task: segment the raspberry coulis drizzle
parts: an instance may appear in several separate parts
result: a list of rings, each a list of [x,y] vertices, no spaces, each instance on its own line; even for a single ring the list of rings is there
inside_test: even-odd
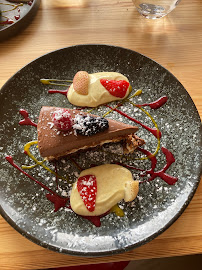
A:
[[[12,19],[8,18],[4,21],[2,21],[1,20],[0,25],[7,25],[15,23],[14,22]]]
[[[147,130],[152,133],[155,137],[160,139],[161,137],[161,132],[155,128],[151,128],[142,123],[138,120],[128,115],[122,111],[116,108],[114,108],[108,105],[105,105],[112,110],[117,112],[130,120],[140,125]]]
[[[49,89],[48,92],[49,94],[53,94],[57,93],[67,96],[68,90],[69,89],[65,90],[61,90],[53,89]]]
[[[163,147],[162,146],[161,150],[166,157],[166,165],[160,170],[156,172],[154,171],[156,167],[157,163],[157,159],[156,156],[153,156],[152,153],[147,150],[140,148],[138,148],[138,150],[145,154],[150,160],[151,162],[151,169],[147,170],[140,169],[132,166],[133,165],[122,164],[124,163],[118,163],[118,164],[127,168],[136,170],[143,171],[146,173],[139,176],[143,177],[149,174],[150,176],[150,178],[144,181],[140,181],[140,183],[148,182],[153,180],[157,177],[159,177],[163,180],[168,184],[171,185],[175,184],[178,180],[178,178],[176,177],[171,176],[165,173],[168,168],[175,162],[175,159],[172,153],[167,149]]]
[[[19,167],[16,163],[14,163],[12,156],[5,156],[6,160],[15,168],[28,177],[33,181],[49,192],[46,196],[47,199],[54,204],[54,212],[56,212],[61,208],[67,207],[67,208],[71,209],[71,208],[70,204],[68,207],[67,203],[69,202],[69,198],[64,198],[60,196],[55,192],[41,182],[37,180]],[[106,213],[100,216],[80,216],[83,218],[87,219],[97,227],[101,227],[101,223],[100,218],[106,215],[108,213]]]
[[[152,109],[157,109],[164,105],[167,101],[168,100],[167,96],[163,96],[161,97],[157,100],[155,101],[150,103],[138,104],[135,106],[140,107],[148,106]]]
[[[154,180],[156,177],[160,177],[163,180],[168,184],[171,185],[175,184],[178,180],[178,178],[176,177],[171,176],[165,173],[165,172],[171,165],[171,164],[175,162],[175,159],[172,153],[167,149],[161,146],[161,150],[166,157],[166,165],[160,170],[156,172],[154,171],[156,167],[157,163],[157,157],[147,150],[138,147],[138,150],[144,154],[150,159],[151,163],[151,169],[146,171],[142,169],[134,167],[133,166],[120,163],[118,164],[131,169],[133,169],[141,171],[145,171],[145,174],[139,175],[141,176],[145,176],[149,174],[150,178],[144,181],[139,182],[141,183]],[[112,108],[111,106],[107,105],[106,106],[122,115],[132,121],[136,123],[141,125],[144,128],[153,134],[157,139],[159,138],[160,140],[161,136],[161,132],[157,129],[151,128],[145,125],[139,121],[120,110],[116,108]],[[164,105],[167,101],[169,99],[165,96],[164,96],[153,102],[140,105],[135,105],[138,107],[149,106],[153,109],[157,109]]]
[[[20,109],[19,112],[19,113],[25,118],[18,123],[21,125],[29,125],[37,127],[37,124],[32,121],[29,117],[29,116],[28,112],[24,109]]]
[[[54,203],[55,210],[54,210],[55,212],[59,210],[61,207],[65,207],[68,200],[68,198],[64,198],[60,197],[60,196],[45,185],[39,181],[37,180],[33,177],[23,170],[16,164],[14,162],[12,156],[6,156],[6,160],[14,167],[22,173],[28,177],[33,181],[49,192],[50,193],[46,194],[47,199],[53,203]]]
[[[16,19],[17,20],[21,19],[20,18],[20,14],[13,17]]]

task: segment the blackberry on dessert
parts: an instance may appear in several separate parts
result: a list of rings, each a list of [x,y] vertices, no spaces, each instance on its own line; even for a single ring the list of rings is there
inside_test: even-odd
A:
[[[108,120],[102,117],[96,117],[88,115],[83,115],[77,114],[74,119],[74,123],[73,127],[75,130],[77,134],[88,136],[91,136],[99,132],[101,132],[109,128],[109,125]]]

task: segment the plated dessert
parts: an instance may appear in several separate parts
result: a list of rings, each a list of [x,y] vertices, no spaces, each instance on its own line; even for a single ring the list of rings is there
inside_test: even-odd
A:
[[[90,221],[97,226],[101,226],[100,218],[113,212],[120,216],[124,216],[123,211],[118,207],[119,202],[123,200],[126,202],[133,201],[137,196],[140,184],[146,181],[151,181],[158,177],[170,185],[175,184],[178,179],[167,174],[166,171],[175,161],[174,157],[170,151],[162,146],[160,149],[160,140],[162,135],[155,120],[143,107],[149,106],[152,109],[158,109],[168,101],[166,96],[161,97],[157,100],[149,103],[139,104],[135,104],[132,100],[135,96],[141,94],[140,90],[129,96],[131,92],[131,87],[127,78],[121,74],[113,72],[104,72],[89,74],[85,71],[79,71],[75,75],[69,89],[64,91],[58,90],[54,90],[55,93],[65,94],[70,102],[74,105],[84,107],[83,109],[79,108],[71,109],[67,108],[43,106],[39,115],[38,124],[36,124],[29,118],[29,114],[22,108],[19,113],[25,118],[18,123],[21,125],[29,125],[37,127],[38,140],[29,142],[24,147],[25,153],[40,166],[56,176],[56,180],[59,178],[64,179],[64,177],[58,174],[57,169],[53,171],[45,164],[46,160],[54,160],[66,156],[75,163],[81,174],[71,183],[70,196],[63,196],[54,191],[40,181],[39,181],[23,170],[32,168],[35,166],[25,166],[21,168],[14,162],[11,156],[6,157],[8,162],[48,192],[46,196],[49,201],[53,203],[56,211],[62,208],[68,208],[76,214]],[[121,147],[121,151],[119,154],[119,161],[122,156],[124,162],[116,161],[113,156],[111,163],[102,164],[102,165],[93,164],[87,168],[81,168],[75,159],[79,156],[80,151],[94,151],[95,147],[103,147],[109,144],[115,144],[115,148],[117,141]],[[156,150],[152,152],[142,147],[145,143],[143,139],[139,138],[136,134],[138,127],[105,117],[112,112],[117,113],[142,127],[155,137],[157,144]],[[120,108],[124,106],[125,102],[130,102],[132,106],[141,110],[154,123],[154,128],[150,127],[131,116]],[[140,157],[132,156],[132,159],[147,160],[151,160],[151,169],[137,168],[127,163],[134,151],[144,155]],[[160,150],[166,156],[166,164],[162,169],[156,170],[157,160],[156,155]],[[103,106],[109,110],[103,115],[91,114],[91,111],[86,111],[85,107],[97,107],[99,105]],[[32,154],[30,148],[34,145],[38,145],[38,149],[41,156],[45,159],[40,161]],[[138,181],[132,175],[130,170],[136,170],[141,172],[141,176],[145,176],[148,180]],[[107,103],[119,100],[114,106]],[[41,80],[47,84],[53,79]],[[74,160],[71,158],[74,153]]]
[[[1,154],[2,158],[1,171],[1,215],[17,230],[35,243],[52,250],[72,255],[87,256],[100,256],[111,255],[133,249],[148,242],[168,228],[180,215],[192,198],[198,184],[200,175],[200,119],[192,100],[182,85],[173,75],[160,65],[148,58],[133,51],[113,46],[99,45],[79,45],[59,50],[43,56],[29,64],[12,77],[1,90],[1,128],[3,136],[1,138]],[[83,151],[79,151],[52,161],[45,160],[40,156],[37,139],[37,129],[33,126],[19,126],[18,122],[25,118],[16,112],[21,108],[27,111],[31,120],[37,124],[42,106],[47,106],[76,109],[85,112],[133,126],[138,126],[138,130],[135,134],[144,140],[145,144],[131,154],[122,155],[119,147],[120,143],[112,143]],[[70,191],[82,171],[105,164],[115,164],[126,168],[132,173],[133,179],[139,181],[139,193],[133,202],[125,202],[123,198],[119,203],[108,212],[98,217],[81,216],[77,214],[69,207]],[[126,99],[116,101],[91,108],[80,107],[70,104],[66,96],[59,93],[67,90],[68,86],[58,84],[68,84],[59,80],[73,79],[78,70],[86,70],[89,74],[102,71],[115,71],[123,73],[128,79],[133,89]],[[50,189],[44,188],[27,176],[23,175],[4,160],[5,155],[11,155],[15,164],[19,166],[22,170]],[[155,155],[159,140],[146,127],[153,129],[158,134],[156,126],[148,115],[152,116],[161,134],[159,149]],[[42,85],[39,80],[43,78],[55,79],[55,85]],[[101,222],[101,226],[91,224],[90,218]],[[132,97],[135,93],[143,91],[141,95]],[[36,157],[36,161],[31,159],[29,153]],[[58,94],[48,94],[52,89]],[[59,209],[55,208],[56,200],[58,205]],[[179,180],[175,185],[176,176]],[[49,168],[52,172],[48,171],[45,167]]]

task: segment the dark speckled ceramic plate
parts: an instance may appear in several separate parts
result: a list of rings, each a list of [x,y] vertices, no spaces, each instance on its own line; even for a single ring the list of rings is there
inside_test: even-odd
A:
[[[167,70],[152,60],[136,52],[118,47],[103,45],[80,45],[62,49],[45,55],[30,63],[15,74],[1,89],[0,98],[1,105],[0,116],[1,141],[0,145],[1,155],[0,179],[1,183],[0,197],[1,203],[1,214],[15,229],[35,243],[52,250],[74,255],[89,256],[101,256],[119,253],[132,249],[148,242],[168,228],[182,213],[192,198],[200,180],[201,164],[200,156],[201,144],[201,123],[199,115],[193,102],[181,83]],[[12,155],[17,164],[23,164],[32,165],[33,163],[23,152],[23,145],[29,141],[37,139],[36,128],[29,126],[19,126],[18,123],[21,117],[18,113],[19,109],[23,108],[29,111],[31,118],[36,121],[42,105],[47,105],[72,107],[63,95],[50,95],[47,91],[49,87],[40,83],[41,78],[71,79],[78,70],[85,70],[90,73],[102,71],[115,71],[125,74],[129,79],[133,87],[133,93],[138,89],[142,89],[142,95],[132,99],[136,103],[152,102],[165,94],[168,98],[167,104],[156,110],[144,107],[155,119],[162,133],[161,145],[171,151],[175,157],[175,161],[166,172],[168,174],[179,179],[175,185],[170,186],[160,178],[140,184],[140,193],[134,202],[128,204],[120,203],[126,215],[121,218],[113,214],[101,218],[102,226],[98,228],[69,210],[63,208],[57,212],[53,212],[53,206],[46,198],[46,192],[39,186],[13,168],[5,160],[5,155]],[[86,168],[91,164],[100,164],[117,160],[146,169],[150,168],[150,160],[137,160],[135,155],[127,161],[116,156],[118,146],[110,148],[111,155],[108,148],[81,153],[76,158],[81,167]],[[58,163],[58,173],[74,181],[79,173],[78,168],[67,158]],[[54,190],[56,189],[54,176],[38,166],[28,172]],[[149,126],[153,127],[151,120],[140,110],[127,103],[121,109]],[[140,126],[137,134],[146,141],[145,150],[154,151],[157,144],[155,137]],[[162,169],[166,162],[164,154],[160,150],[157,156],[158,161],[156,170]],[[69,189],[68,184],[63,179],[59,184],[59,194],[66,195]],[[114,111],[108,116],[126,123],[132,123]],[[108,108],[102,107],[93,112],[102,115]],[[140,179],[139,171],[131,170],[135,178]],[[59,89],[66,89],[62,85]],[[47,165],[53,168],[52,164]]]
[[[38,9],[40,4],[40,0],[35,0],[23,3],[19,1],[13,1],[1,0],[0,3],[0,41],[6,40],[7,39],[17,34],[25,28],[31,21],[36,13]],[[10,21],[14,22],[10,24],[8,23],[3,23],[6,22],[12,22]]]

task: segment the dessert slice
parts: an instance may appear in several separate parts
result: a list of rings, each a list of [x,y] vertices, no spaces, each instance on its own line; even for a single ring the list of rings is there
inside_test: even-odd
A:
[[[107,212],[115,205],[123,199],[127,202],[132,201],[136,198],[139,190],[139,182],[133,180],[133,176],[129,170],[121,166],[114,164],[105,164],[100,166],[90,168],[85,170],[81,172],[79,178],[74,184],[71,193],[70,200],[70,204],[73,211],[78,214],[84,216],[98,216],[103,214]]]
[[[123,148],[125,153],[133,152],[138,146],[144,145],[144,140],[141,139],[134,134],[138,129],[138,127],[129,125],[113,120],[86,113],[79,110],[59,108],[55,107],[47,107],[43,106],[41,110],[37,127],[38,137],[38,145],[41,156],[48,159],[48,160],[57,159],[62,156],[77,152],[79,150],[100,146],[106,143],[123,141]]]

